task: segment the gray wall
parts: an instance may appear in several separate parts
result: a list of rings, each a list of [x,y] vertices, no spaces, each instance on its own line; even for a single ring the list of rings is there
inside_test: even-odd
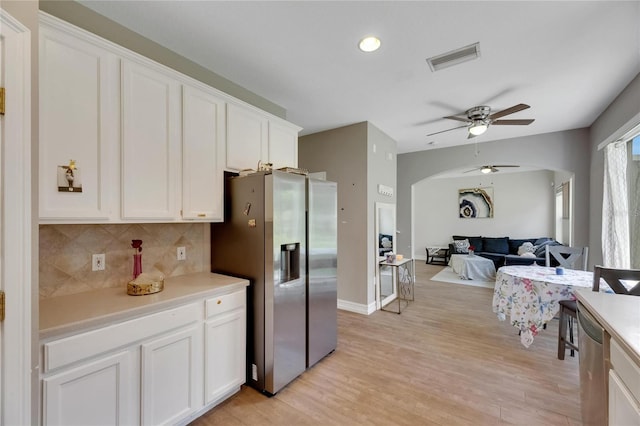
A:
[[[411,252],[411,185],[424,179],[449,170],[475,167],[485,164],[515,164],[574,173],[574,244],[580,246],[589,244],[589,189],[590,151],[589,133],[586,128],[568,131],[551,133],[479,144],[479,154],[475,156],[475,148],[473,144],[454,147],[402,154],[398,155],[398,213],[399,251]]]
[[[367,123],[363,122],[345,127],[300,137],[298,146],[299,166],[313,172],[325,171],[327,180],[338,182],[338,299],[363,304],[367,302],[367,240]]]
[[[631,82],[597,119],[591,126],[590,142],[591,156],[590,171],[591,175],[590,184],[590,200],[589,211],[591,222],[589,231],[590,251],[590,265],[602,264],[602,212],[603,190],[604,158],[604,150],[598,150],[598,145],[604,142],[615,141],[640,122],[640,73]]]
[[[274,103],[251,92],[223,77],[218,75],[166,48],[108,19],[86,7],[73,1],[56,1],[48,0],[39,2],[41,10],[84,29],[169,67],[235,97],[282,118],[286,118],[286,110]]]
[[[377,236],[375,232],[375,202],[396,203],[397,161],[397,142],[370,123],[368,123],[367,156],[367,180],[368,184],[367,219],[367,284],[367,305],[375,304],[375,278],[378,266],[378,247]],[[387,196],[379,194],[378,189],[379,184],[393,188],[393,196]],[[409,258],[409,254],[394,248],[397,253],[404,254]]]
[[[395,198],[377,194],[377,184],[383,184],[396,189],[396,161],[397,145],[395,141],[367,121],[302,137],[299,140],[299,166],[313,172],[326,171],[327,180],[338,182],[338,299],[342,302],[354,304],[353,308],[359,312],[375,304],[375,273],[377,265],[374,214],[375,202],[395,203]]]

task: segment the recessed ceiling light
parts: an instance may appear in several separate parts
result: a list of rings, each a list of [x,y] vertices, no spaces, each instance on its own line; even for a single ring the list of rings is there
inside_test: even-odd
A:
[[[372,52],[376,50],[380,47],[381,43],[381,42],[377,37],[373,36],[369,36],[364,38],[360,41],[358,46],[361,51],[366,52]]]

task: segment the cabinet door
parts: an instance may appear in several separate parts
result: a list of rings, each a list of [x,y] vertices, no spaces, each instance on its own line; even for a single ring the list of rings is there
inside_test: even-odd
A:
[[[296,168],[298,164],[298,129],[278,123],[274,121],[269,121],[269,162],[273,164],[274,169],[285,167],[291,167]]]
[[[143,425],[173,424],[199,409],[202,405],[202,324],[183,330],[174,332],[154,340],[141,346],[142,367],[141,390],[141,421]]]
[[[183,86],[183,157],[182,174],[183,178],[182,195],[182,218],[187,219],[203,219],[209,221],[223,221],[223,185],[225,120],[225,102],[218,98],[204,91],[188,86]]]
[[[609,425],[615,426],[618,425],[640,425],[640,406],[615,370],[609,370]],[[633,379],[632,376],[627,379]]]
[[[220,399],[241,386],[246,380],[246,315],[244,309],[238,309],[230,313],[218,315],[205,323],[205,405]]]
[[[122,86],[122,219],[152,219],[164,220],[177,218],[177,195],[180,179],[180,124],[179,115],[180,97],[180,85],[178,81],[149,67],[123,60]]]
[[[43,425],[83,425],[132,424],[136,423],[134,405],[138,405],[138,398],[134,394],[136,376],[132,370],[131,353],[127,352],[123,352],[67,370],[61,373],[43,379]]]
[[[227,127],[226,150],[226,167],[233,170],[256,169],[259,161],[268,162],[268,152],[267,137],[268,121],[266,117],[252,110],[233,104],[227,104]]]
[[[40,35],[40,49],[39,66],[40,86],[39,109],[40,113],[39,180],[40,217],[43,221],[78,220],[106,221],[112,212],[117,213],[116,209],[112,208],[109,190],[116,186],[108,179],[117,179],[117,152],[119,139],[118,104],[118,58],[84,39],[42,25]],[[73,159],[76,167],[72,172],[66,172]]]

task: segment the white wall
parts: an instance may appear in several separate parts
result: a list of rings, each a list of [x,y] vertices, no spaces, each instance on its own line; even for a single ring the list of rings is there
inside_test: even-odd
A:
[[[589,228],[589,166],[590,162],[589,135],[588,129],[572,130],[496,141],[479,144],[480,152],[476,155],[472,144],[403,154],[398,155],[398,166],[397,225],[400,232],[398,240],[398,252],[412,252],[411,245],[412,225],[420,219],[412,215],[412,185],[424,179],[452,170],[469,169],[487,164],[515,164],[542,169],[568,172],[574,176],[573,198],[574,204],[574,244],[580,246],[588,246]],[[530,224],[526,225],[527,235]]]
[[[414,258],[425,259],[425,247],[441,246],[446,247],[451,240],[452,235],[478,235],[492,237],[528,238],[545,237],[553,237],[555,204],[553,183],[554,175],[552,171],[534,171],[536,172],[496,173],[489,176],[453,178],[428,178],[415,184],[413,190],[414,243]],[[494,192],[494,217],[485,219],[459,219],[458,198],[458,189],[474,187],[492,187]]]

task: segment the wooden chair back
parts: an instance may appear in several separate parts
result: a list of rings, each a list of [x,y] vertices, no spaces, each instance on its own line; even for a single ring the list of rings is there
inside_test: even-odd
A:
[[[594,291],[599,291],[600,285],[600,277],[604,280],[615,293],[622,294],[640,296],[640,269],[623,269],[607,268],[597,265],[594,268],[594,279],[592,289]],[[633,284],[628,287],[620,281],[635,281],[635,284]]]
[[[545,254],[546,266],[551,266],[551,255],[559,264],[559,265],[568,269],[576,269],[587,270],[588,253],[588,247],[572,247],[560,245],[551,246],[547,245],[545,248]],[[577,262],[581,259],[581,263]]]

